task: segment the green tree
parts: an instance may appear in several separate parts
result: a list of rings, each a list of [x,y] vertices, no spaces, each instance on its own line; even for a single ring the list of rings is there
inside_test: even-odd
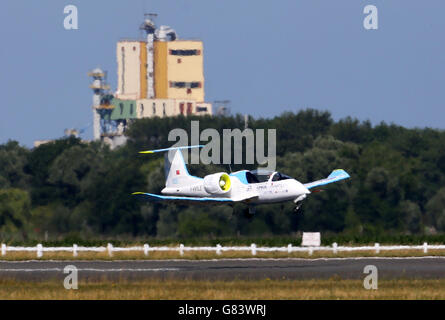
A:
[[[61,196],[56,186],[48,182],[50,168],[54,160],[66,150],[72,147],[81,145],[81,140],[71,136],[70,138],[62,139],[42,145],[30,152],[28,156],[27,173],[32,176],[31,183],[32,186],[31,195],[33,205],[46,205],[54,201],[58,202]]]
[[[408,200],[406,200],[401,202],[400,207],[401,205],[401,211],[404,218],[404,222],[407,230],[411,233],[415,234],[420,232],[423,228],[422,219],[422,213],[418,204]]]
[[[445,188],[441,188],[428,202],[426,206],[426,225],[434,227],[439,231],[445,231]]]
[[[91,146],[83,146],[77,145],[63,151],[53,162],[49,169],[49,176],[47,181],[54,186],[57,191],[59,198],[64,200],[64,203],[71,208],[80,203],[86,191],[93,182],[94,178],[101,172],[104,159],[103,154],[99,148],[95,148]]]
[[[31,206],[30,199],[28,192],[20,189],[0,189],[0,233],[10,236],[14,236],[15,234],[19,234],[26,240],[29,229],[30,210]]]
[[[25,171],[27,164],[27,158],[29,151],[25,148],[19,146],[18,142],[14,141],[10,141],[4,145],[0,145],[0,188],[18,188],[28,190],[30,187],[30,177]]]
[[[31,222],[33,227],[33,231],[40,236],[47,234],[51,236],[59,236],[77,230],[76,225],[71,223],[71,210],[62,204],[58,203],[52,203],[45,206],[40,206],[33,209],[31,213]]]

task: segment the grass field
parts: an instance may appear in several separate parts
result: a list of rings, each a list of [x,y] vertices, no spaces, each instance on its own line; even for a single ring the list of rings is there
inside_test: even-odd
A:
[[[211,299],[266,299],[270,300],[279,299],[445,299],[445,279],[437,280],[379,280],[377,291],[364,289],[362,280],[344,280],[336,278],[325,280],[276,280],[244,281],[203,281],[181,280],[145,280],[136,282],[122,281],[112,282],[107,280],[91,282],[79,282],[78,290],[65,290],[62,281],[54,280],[39,282],[29,282],[4,279],[0,279],[0,299],[59,299],[63,300],[68,299],[160,299],[164,300],[175,299],[188,300]]]
[[[254,256],[248,251],[227,251],[218,256],[215,252],[201,251],[185,251],[182,257],[178,251],[169,251],[151,252],[146,257],[142,251],[129,251],[114,252],[111,258],[107,252],[79,252],[77,258],[70,252],[44,252],[42,258],[37,258],[35,252],[8,252],[5,256],[1,256],[0,260],[13,261],[28,260],[32,260],[36,259],[41,260],[135,260],[148,259],[152,260],[175,259],[189,259],[193,260],[206,259],[249,258],[312,258],[331,258],[335,257],[339,258],[350,257],[410,257],[433,256],[445,256],[445,250],[429,250],[427,254],[420,250],[409,250],[381,251],[378,254],[374,251],[339,252],[333,255],[332,251],[315,251],[311,256],[306,252],[295,252],[291,253],[283,252],[259,252]]]

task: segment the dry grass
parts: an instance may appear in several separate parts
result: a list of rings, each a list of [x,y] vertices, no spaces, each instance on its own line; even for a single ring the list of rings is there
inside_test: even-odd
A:
[[[278,299],[445,299],[445,279],[437,280],[380,280],[378,290],[364,290],[362,280],[344,280],[334,278],[327,280],[276,280],[242,281],[203,281],[181,280],[143,280],[138,282],[124,281],[113,282],[105,280],[97,282],[80,282],[78,290],[65,290],[62,281],[29,282],[4,279],[0,280],[0,299],[131,299],[160,299],[164,300],[173,299],[189,300],[212,299],[246,299],[250,300],[261,299],[273,300]]]
[[[40,259],[38,260],[153,260],[176,259],[189,259],[194,260],[205,259],[238,258],[309,258],[313,259],[318,258],[325,258],[368,257],[410,257],[433,256],[445,256],[445,250],[429,250],[426,254],[421,250],[398,250],[394,251],[381,251],[377,254],[373,251],[347,252],[341,252],[334,254],[330,251],[317,251],[310,255],[306,252],[295,252],[291,253],[283,252],[259,252],[254,256],[248,251],[227,251],[218,256],[215,252],[201,251],[185,251],[182,257],[178,251],[171,251],[151,252],[146,257],[142,251],[118,252],[114,252],[111,258],[107,252],[79,252],[77,257],[73,257],[73,254],[69,252],[44,252],[42,258],[37,258],[35,252],[7,252],[6,256],[1,256],[0,260],[13,261]]]

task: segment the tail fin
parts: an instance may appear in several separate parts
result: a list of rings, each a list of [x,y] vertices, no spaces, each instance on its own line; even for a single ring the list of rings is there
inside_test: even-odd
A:
[[[185,161],[181,151],[182,149],[199,148],[204,146],[198,145],[196,146],[191,146],[177,147],[162,149],[146,151],[139,152],[146,154],[161,152],[167,152],[165,155],[164,168],[166,183],[166,188],[173,187],[182,186],[195,183],[202,178],[200,178],[190,175],[187,169]]]
[[[168,152],[165,156],[165,166],[166,186],[167,188],[171,187],[188,185],[197,182],[196,180],[201,178],[190,175],[183,157],[181,150],[175,150],[173,158],[170,163]]]

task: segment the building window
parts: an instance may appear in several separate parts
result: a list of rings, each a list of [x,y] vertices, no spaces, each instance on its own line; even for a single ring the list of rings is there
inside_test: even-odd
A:
[[[120,110],[120,115],[124,114],[123,113],[124,106],[123,103],[121,103],[119,104]]]
[[[198,112],[207,112],[207,107],[197,107],[196,110]]]
[[[166,116],[166,111],[165,107],[166,107],[164,102],[163,104],[163,116]]]
[[[130,113],[132,116],[133,112],[133,104],[130,104]]]
[[[184,103],[180,103],[179,106],[180,110],[180,114],[182,114],[183,116],[184,112]]]
[[[187,115],[193,114],[192,113],[192,103],[187,103]]]
[[[192,92],[192,91],[189,87],[187,90],[187,94],[191,94]]]
[[[182,61],[182,59],[180,58],[179,59],[178,57],[177,62],[179,65]]]
[[[189,88],[187,89],[196,88],[202,88],[202,83],[200,82],[184,82],[170,81],[169,84],[170,88]]]
[[[199,55],[201,54],[201,50],[194,49],[190,50],[180,50],[182,49],[172,50],[173,49],[169,50],[170,55],[183,56],[190,56]]]
[[[152,110],[153,108],[152,112],[153,110],[153,115],[157,114],[156,113],[156,105],[154,102],[153,105]]]
[[[141,111],[140,115],[142,118],[144,111],[144,106],[145,105],[141,104]]]

